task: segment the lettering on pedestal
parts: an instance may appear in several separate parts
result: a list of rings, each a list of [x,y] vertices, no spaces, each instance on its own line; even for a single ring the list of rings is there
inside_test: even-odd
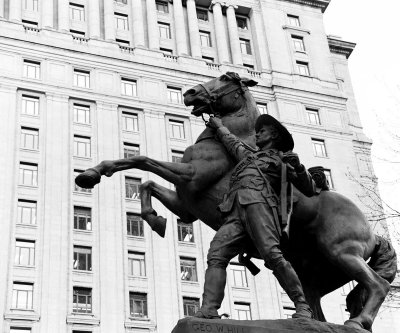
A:
[[[243,327],[236,327],[228,325],[211,323],[192,323],[192,328],[194,332],[198,332],[219,333],[245,333],[245,328]]]

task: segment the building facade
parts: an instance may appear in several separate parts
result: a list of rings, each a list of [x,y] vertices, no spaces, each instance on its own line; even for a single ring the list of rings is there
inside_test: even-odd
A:
[[[359,182],[368,182],[373,172],[370,159],[371,142],[363,134],[348,69],[348,59],[355,45],[324,33],[323,14],[330,0],[248,0],[239,2],[211,0],[0,0],[0,96],[2,120],[0,124],[1,166],[0,182],[1,186],[0,281],[0,330],[5,333],[152,332],[169,333],[179,319],[196,311],[201,298],[207,251],[214,232],[200,222],[189,225],[182,223],[158,202],[154,202],[155,210],[169,220],[165,239],[161,239],[140,218],[139,184],[150,179],[173,189],[172,185],[153,175],[139,170],[127,170],[102,181],[93,191],[74,186],[75,175],[105,159],[118,159],[139,154],[166,161],[179,161],[185,148],[193,143],[204,128],[203,121],[192,116],[182,101],[182,93],[193,86],[231,70],[257,80],[259,85],[251,89],[262,113],[268,113],[280,119],[293,133],[297,151],[307,167],[323,165],[332,188],[357,201],[357,185],[347,176],[350,171]],[[234,260],[229,268],[229,279],[222,310],[235,319],[268,319],[285,318],[293,312],[292,304],[282,292],[273,276],[265,269],[255,278]],[[340,323],[347,319],[345,297],[350,285],[328,296],[323,305],[329,321]],[[379,314],[374,332],[395,331],[396,317],[390,310]]]

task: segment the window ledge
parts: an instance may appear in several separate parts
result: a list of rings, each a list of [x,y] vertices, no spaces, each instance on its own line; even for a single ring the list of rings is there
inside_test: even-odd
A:
[[[74,154],[73,158],[77,160],[86,161],[91,161],[92,159],[92,157],[88,157],[76,156]]]
[[[243,291],[250,292],[250,288],[248,287],[232,286],[233,291],[234,290]]]
[[[91,271],[81,270],[73,269],[73,274],[85,276],[93,276],[93,272]]]
[[[137,199],[129,198],[126,197],[125,199],[130,202],[140,202],[140,198]]]
[[[144,329],[148,329],[151,331],[155,331],[156,327],[156,323],[150,319],[149,318],[131,317],[130,315],[129,320],[130,321],[125,321],[124,324],[125,328],[131,329],[135,328]]]
[[[28,271],[30,270],[34,270],[35,268],[35,266],[33,265],[28,265],[14,264],[14,267],[19,269],[28,270]]]
[[[90,196],[92,195],[92,192],[91,192],[75,191],[74,189],[73,193],[77,195]]]
[[[34,119],[39,119],[39,115],[33,115],[22,113],[21,114],[22,117],[26,117]]]
[[[77,234],[89,235],[92,234],[92,230],[87,230],[77,229],[73,229],[73,232]]]
[[[307,34],[311,34],[310,30],[300,27],[285,25],[283,25],[282,28],[286,30],[291,30],[293,31],[302,33]]]
[[[131,235],[127,235],[128,239],[134,241],[145,242],[145,237],[143,236],[137,236]]]
[[[307,52],[306,51],[296,50],[294,51],[297,53],[307,55]]]
[[[36,185],[31,185],[19,184],[18,187],[21,188],[34,189],[38,189],[38,186]]]
[[[199,286],[199,282],[197,281],[193,281],[181,280],[182,284],[193,286]]]
[[[179,246],[194,248],[196,247],[196,243],[194,242],[178,241]]]
[[[73,122],[74,125],[81,126],[89,128],[91,128],[92,125],[90,124],[75,122]]]
[[[21,149],[20,147],[21,151],[31,152],[34,153],[39,153],[39,149],[35,149],[25,148],[21,147]]]
[[[4,319],[7,320],[25,321],[38,322],[40,319],[40,315],[33,310],[21,309],[10,309],[10,311],[5,313],[4,315]]]
[[[17,226],[23,228],[29,228],[36,229],[38,228],[37,224],[28,224],[20,223],[16,223]]]
[[[124,133],[130,133],[139,134],[139,131],[131,131],[124,129],[121,131]]]
[[[88,325],[99,326],[100,324],[100,319],[95,316],[90,314],[85,314],[74,313],[67,315],[67,319],[66,317],[67,324],[79,324]]]
[[[136,281],[140,281],[147,282],[148,280],[147,276],[135,276],[129,275],[128,278],[129,280]]]
[[[314,155],[314,157],[319,158],[329,159],[329,157],[328,156],[324,156]]]

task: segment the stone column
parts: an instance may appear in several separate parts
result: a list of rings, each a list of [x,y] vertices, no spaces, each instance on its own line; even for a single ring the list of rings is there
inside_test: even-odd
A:
[[[58,29],[60,30],[69,31],[69,19],[70,21],[69,12],[69,2],[64,0],[58,0]]]
[[[149,47],[151,49],[155,49],[159,50],[160,45],[159,40],[159,33],[157,19],[157,13],[156,9],[155,0],[146,0],[147,18],[148,31]]]
[[[4,0],[0,0],[0,17],[4,17]]]
[[[187,0],[186,4],[187,8],[188,21],[190,42],[191,52],[192,57],[196,57],[201,58],[202,55],[201,48],[199,29],[197,16],[196,11],[196,9],[195,0]]]
[[[218,55],[220,63],[225,63],[229,62],[229,56],[228,52],[227,41],[224,25],[222,11],[221,3],[217,0],[213,0],[212,2],[214,18],[215,29],[217,46]]]
[[[174,16],[175,30],[177,49],[177,54],[180,55],[188,55],[187,43],[186,36],[184,20],[182,4],[182,0],[174,0],[173,3]]]
[[[105,40],[115,40],[115,31],[114,12],[114,1],[112,0],[104,0],[104,22]]]
[[[54,27],[53,16],[53,0],[42,0],[40,4],[42,15],[42,27],[45,28],[52,28]]]
[[[134,42],[134,46],[145,46],[144,28],[143,25],[143,18],[142,1],[140,0],[132,0],[132,11],[133,23],[132,27],[133,27]]]
[[[21,22],[22,8],[22,0],[13,0],[9,2],[9,17],[10,21],[12,21]]]
[[[230,45],[232,54],[232,60],[233,64],[238,65],[242,65],[243,63],[240,45],[239,38],[238,29],[236,19],[235,10],[236,6],[229,4],[226,12],[227,18],[228,29]]]
[[[91,0],[87,2],[89,5],[88,11],[89,15],[89,34],[90,38],[100,38],[100,7],[99,0]]]

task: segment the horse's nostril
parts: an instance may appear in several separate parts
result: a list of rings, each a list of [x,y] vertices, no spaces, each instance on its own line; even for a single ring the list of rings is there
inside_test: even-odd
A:
[[[187,90],[184,94],[184,96],[190,95],[194,95],[196,92],[196,90],[192,88],[192,89]]]

